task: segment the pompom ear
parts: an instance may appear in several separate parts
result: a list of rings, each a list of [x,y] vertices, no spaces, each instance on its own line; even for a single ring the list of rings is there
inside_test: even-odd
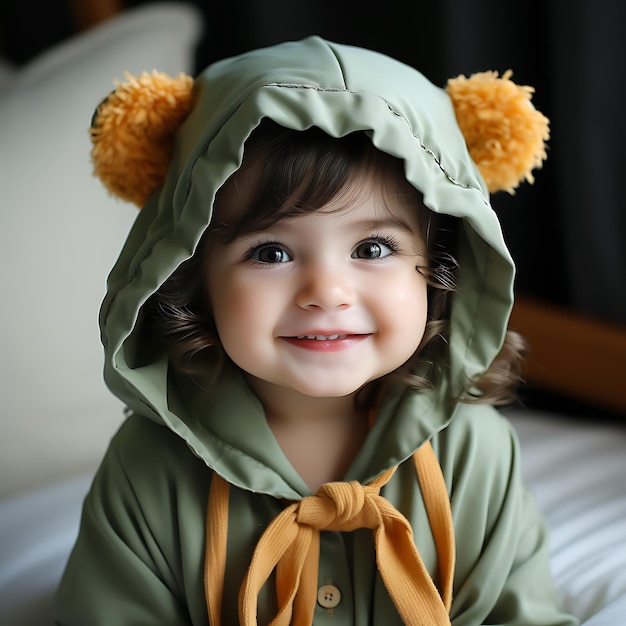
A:
[[[509,70],[499,79],[497,71],[474,74],[468,78],[461,76],[449,80],[446,89],[453,103],[458,123],[463,134],[471,156],[483,177],[490,192],[505,190],[512,194],[522,180],[533,181],[532,169],[541,167],[547,155],[545,143],[549,138],[549,120],[532,106],[531,99],[534,92],[533,87],[516,85],[510,78],[513,73]]]
[[[91,155],[95,174],[110,192],[141,207],[155,190],[163,184],[171,158],[174,134],[190,112],[193,78],[181,73],[176,79],[155,71],[151,74],[145,72],[138,77],[125,73],[126,82],[116,82],[116,88],[98,107],[92,120],[90,134],[93,145]]]

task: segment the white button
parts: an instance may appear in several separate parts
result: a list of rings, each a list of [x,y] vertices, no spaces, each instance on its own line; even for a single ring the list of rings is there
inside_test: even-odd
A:
[[[334,608],[339,605],[341,598],[341,593],[337,587],[333,585],[324,585],[319,588],[317,598],[319,603],[323,608],[330,609]]]

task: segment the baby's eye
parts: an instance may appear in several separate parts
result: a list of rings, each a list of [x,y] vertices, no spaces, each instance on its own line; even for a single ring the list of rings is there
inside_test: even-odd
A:
[[[358,244],[352,254],[352,258],[367,259],[377,259],[386,257],[398,250],[392,242],[379,240],[369,240]]]
[[[292,260],[288,252],[278,244],[262,244],[253,249],[247,257],[251,260],[266,264],[276,264],[285,263]]]

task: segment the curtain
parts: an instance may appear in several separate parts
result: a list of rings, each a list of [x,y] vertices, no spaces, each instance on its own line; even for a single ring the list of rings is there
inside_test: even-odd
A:
[[[498,192],[492,200],[518,268],[518,290],[602,319],[626,324],[626,201],[620,189],[620,176],[626,176],[626,126],[622,109],[626,102],[626,87],[621,72],[626,55],[626,4],[618,0],[530,0],[521,3],[496,0],[389,1],[368,7],[366,3],[350,1],[237,0],[230,2],[198,2],[206,16],[206,34],[197,52],[198,69],[219,58],[277,42],[317,34],[338,42],[368,47],[393,56],[419,69],[434,82],[443,86],[449,77],[492,69],[502,72],[512,68],[516,82],[535,86],[534,104],[552,120],[548,162],[536,173],[534,185],[522,185],[514,197]]]
[[[500,192],[491,198],[518,268],[517,290],[601,319],[626,324],[626,201],[621,190],[621,176],[626,176],[626,121],[622,109],[626,100],[626,88],[621,73],[626,54],[626,3],[621,0],[429,0],[389,0],[372,5],[354,0],[177,0],[195,4],[205,17],[206,33],[197,49],[196,63],[198,71],[215,60],[261,46],[317,34],[338,42],[364,46],[389,54],[420,70],[435,83],[443,86],[449,77],[491,69],[503,72],[512,68],[516,82],[536,87],[535,104],[552,120],[548,162],[536,174],[535,185],[522,185],[514,198]],[[1,0],[0,5],[0,51],[20,64],[47,45],[73,32],[67,0]],[[120,5],[128,7],[154,0],[120,0]]]

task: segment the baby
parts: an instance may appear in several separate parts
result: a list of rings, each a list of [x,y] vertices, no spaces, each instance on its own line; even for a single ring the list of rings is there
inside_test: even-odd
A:
[[[541,163],[548,122],[529,104],[530,90],[515,86],[506,74],[451,81],[447,94],[412,68],[374,52],[309,37],[215,63],[193,81],[154,74],[120,85],[93,117],[94,163],[108,189],[143,207],[110,276],[101,318],[107,384],[128,406],[130,414],[111,443],[85,502],[80,533],[57,595],[57,624],[575,625],[556,605],[547,560],[547,529],[521,479],[517,437],[493,406],[512,399],[524,342],[506,329],[512,302],[513,268],[488,191],[511,189]],[[507,146],[486,129],[498,115],[471,115],[497,89],[520,101],[505,134],[522,119],[522,157],[517,137]],[[506,152],[517,141],[517,157]]]

